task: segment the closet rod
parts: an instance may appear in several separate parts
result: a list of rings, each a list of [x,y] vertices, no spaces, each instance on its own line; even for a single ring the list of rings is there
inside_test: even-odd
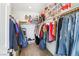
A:
[[[74,12],[79,11],[79,7],[77,7],[71,10],[66,11],[68,12],[61,13],[53,17],[56,18],[57,18],[61,16],[65,16],[66,15]]]
[[[73,13],[74,12],[79,11],[79,7],[75,8],[64,13],[59,16],[62,16]]]

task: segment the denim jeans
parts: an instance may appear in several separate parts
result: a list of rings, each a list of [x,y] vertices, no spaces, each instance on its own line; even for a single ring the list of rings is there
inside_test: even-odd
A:
[[[60,36],[59,43],[58,55],[63,55],[61,56],[66,55],[67,55],[66,42],[67,31],[68,23],[68,17],[66,17],[64,16],[62,24],[62,28],[60,32]]]
[[[60,31],[62,27],[62,25],[63,17],[62,17],[58,19],[57,25],[56,36],[56,54],[58,54],[59,43]]]
[[[64,17],[63,23],[61,31],[60,35],[61,33],[60,37],[60,41],[59,46],[58,55],[63,55],[70,56],[72,51],[72,48],[74,40],[74,34],[75,20],[75,13],[65,16]]]
[[[72,56],[79,56],[79,12],[77,12],[76,15],[76,22],[75,26],[74,39],[74,43],[73,47]]]
[[[74,12],[73,14],[69,15],[69,19],[68,28],[67,37],[66,41],[68,41],[66,43],[67,47],[66,45],[67,49],[67,56],[70,56],[72,51],[73,44],[74,40],[74,34],[75,22],[76,17],[74,16],[76,16]]]

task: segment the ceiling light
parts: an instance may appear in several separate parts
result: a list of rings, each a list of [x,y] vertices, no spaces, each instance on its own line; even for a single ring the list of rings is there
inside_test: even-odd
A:
[[[29,6],[29,10],[30,9],[33,7]]]

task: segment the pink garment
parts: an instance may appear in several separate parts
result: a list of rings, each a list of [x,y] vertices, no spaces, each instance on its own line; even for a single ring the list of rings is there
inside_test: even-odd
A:
[[[43,37],[43,33],[44,32],[40,31],[40,36],[39,34],[41,40]]]

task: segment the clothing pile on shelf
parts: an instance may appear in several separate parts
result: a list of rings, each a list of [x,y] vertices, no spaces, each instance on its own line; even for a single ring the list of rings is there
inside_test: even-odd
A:
[[[73,13],[62,16],[58,19],[57,25],[56,38],[56,54],[60,56],[73,56],[71,55],[75,56],[79,56],[79,47],[78,49],[79,45],[79,12],[73,12]]]
[[[22,30],[20,25],[18,25],[14,18],[14,16],[13,18],[10,14],[9,25],[9,53],[11,56],[14,55],[13,52],[14,50],[16,52],[20,50],[22,48],[26,48],[28,43],[27,42],[27,38],[24,37],[24,34]],[[18,53],[19,53],[20,52],[18,52]]]

